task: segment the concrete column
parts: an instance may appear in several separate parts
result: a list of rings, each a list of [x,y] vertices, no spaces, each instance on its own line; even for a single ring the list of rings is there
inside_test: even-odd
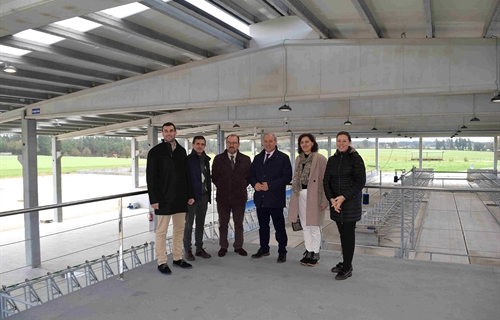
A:
[[[38,207],[38,189],[37,154],[36,120],[23,118],[21,121],[22,129],[22,142],[23,146],[22,153],[20,157],[20,162],[22,163],[24,199],[24,208]],[[25,248],[26,264],[34,268],[41,267],[40,231],[39,233],[39,215],[38,210],[24,214],[25,236]]]
[[[54,136],[52,138],[52,166],[53,188],[53,200],[56,205],[62,203],[62,193],[61,170],[61,159],[62,155],[61,148],[61,141],[56,138],[58,137]],[[63,222],[63,208],[55,208],[54,211],[54,222]]]
[[[190,153],[189,142],[188,138],[187,138],[185,139],[184,140],[184,147],[186,150],[188,155]]]
[[[219,126],[217,130],[217,136],[218,154],[222,153],[225,149],[225,142],[224,133],[221,129],[219,124]]]
[[[158,129],[151,123],[148,127],[148,144],[149,150],[158,144]]]
[[[419,169],[422,169],[423,167],[423,138],[421,137],[419,137]]]
[[[252,162],[255,157],[255,149],[256,147],[255,140],[251,140],[252,156]]]
[[[498,161],[499,137],[497,134],[495,137],[494,135],[494,145],[493,149],[494,155],[493,162],[494,160],[493,167],[493,168],[496,172],[498,169]]]
[[[264,136],[265,132],[262,128],[261,133],[261,142],[260,146],[259,151],[263,150],[264,140]]]
[[[138,143],[137,139],[133,138],[131,140],[131,164],[132,180],[133,188],[138,188],[139,186],[139,150]]]
[[[332,145],[332,137],[330,136],[328,136],[328,158],[331,157],[332,151],[331,153]]]
[[[378,174],[379,171],[379,137],[375,138],[375,169]]]

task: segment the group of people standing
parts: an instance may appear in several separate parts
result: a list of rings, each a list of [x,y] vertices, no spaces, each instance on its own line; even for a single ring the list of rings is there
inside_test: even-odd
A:
[[[350,133],[342,131],[337,136],[337,151],[328,160],[318,152],[318,144],[312,134],[302,134],[298,139],[298,152],[293,175],[290,157],[277,149],[277,137],[270,132],[263,136],[264,149],[253,160],[239,151],[240,142],[238,135],[227,135],[225,151],[215,157],[210,171],[210,157],[205,153],[206,141],[203,136],[194,136],[192,143],[192,151],[188,156],[186,150],[175,139],[177,133],[175,125],[169,122],[162,126],[163,142],[150,150],[148,156],[146,174],[150,203],[158,218],[156,233],[156,252],[159,272],[166,274],[172,273],[167,264],[166,247],[166,236],[171,216],[173,225],[172,240],[173,267],[192,268],[186,260],[194,261],[196,256],[207,259],[212,256],[203,249],[203,236],[207,207],[210,200],[212,181],[217,188],[216,197],[219,220],[219,257],[224,257],[229,250],[228,229],[232,212],[234,231],[233,251],[244,257],[248,255],[244,247],[244,233],[243,224],[247,199],[247,185],[254,187],[254,202],[258,216],[260,248],[251,257],[255,259],[270,255],[270,221],[272,220],[278,245],[278,263],[286,263],[288,237],[286,233],[283,209],[286,205],[286,186],[292,181],[292,190],[288,218],[290,222],[301,222],[306,250],[300,263],[307,266],[315,266],[320,262],[321,230],[326,208],[330,206],[330,218],[336,222],[340,233],[343,258],[331,271],[335,273],[338,280],[346,279],[352,275],[352,260],[354,252],[356,222],[361,219],[361,192],[366,180],[364,161],[351,145]],[[191,240],[194,220],[196,221],[195,236],[195,250],[193,255]],[[182,252],[182,245],[185,251],[185,261]]]

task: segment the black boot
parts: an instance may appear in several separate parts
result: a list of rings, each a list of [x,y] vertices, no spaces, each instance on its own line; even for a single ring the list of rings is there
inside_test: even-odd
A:
[[[301,264],[306,266],[309,265],[310,260],[312,257],[314,253],[306,250],[303,255],[303,257],[300,261]]]
[[[307,266],[316,266],[320,260],[320,256],[319,252],[317,253],[312,252],[312,255],[308,262]]]

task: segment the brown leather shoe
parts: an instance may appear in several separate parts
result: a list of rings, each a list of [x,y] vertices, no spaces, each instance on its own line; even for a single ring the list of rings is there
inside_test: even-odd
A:
[[[202,248],[201,250],[197,250],[195,254],[196,256],[200,256],[205,259],[209,258],[212,256],[209,254]]]
[[[185,252],[185,259],[189,261],[194,261],[195,259],[194,254],[193,256],[192,250],[189,250]]]
[[[237,248],[239,249],[235,249],[234,252],[235,252],[242,256],[246,256],[248,255],[246,250],[245,250],[242,248]]]
[[[224,248],[220,248],[220,250],[218,252],[218,256],[220,257],[224,257],[226,255],[227,251],[228,250]]]

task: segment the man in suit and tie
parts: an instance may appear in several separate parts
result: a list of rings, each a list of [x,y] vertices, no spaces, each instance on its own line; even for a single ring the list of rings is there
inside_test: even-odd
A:
[[[270,247],[269,248],[270,232],[269,222],[271,217],[276,232],[275,236],[279,245],[277,262],[282,263],[286,262],[286,248],[288,239],[285,228],[285,221],[283,213],[283,209],[286,205],[286,187],[292,178],[292,171],[290,159],[287,155],[277,149],[277,139],[275,135],[271,133],[264,134],[264,150],[255,157],[251,166],[250,181],[255,190],[254,197],[254,202],[256,207],[259,224],[259,229],[260,247],[257,253],[253,254],[251,258],[259,258],[269,255]]]
[[[212,180],[217,188],[216,197],[217,205],[217,209],[219,216],[219,237],[220,249],[218,253],[219,258],[225,256],[229,245],[228,240],[228,227],[231,211],[233,216],[235,235],[233,247],[235,252],[242,256],[247,256],[247,252],[243,248],[243,244],[244,240],[243,235],[243,225],[244,215],[247,199],[247,187],[249,183],[249,175],[251,163],[250,157],[243,154],[238,150],[240,145],[239,138],[236,134],[229,134],[226,139],[226,150],[215,157],[212,167]]]

